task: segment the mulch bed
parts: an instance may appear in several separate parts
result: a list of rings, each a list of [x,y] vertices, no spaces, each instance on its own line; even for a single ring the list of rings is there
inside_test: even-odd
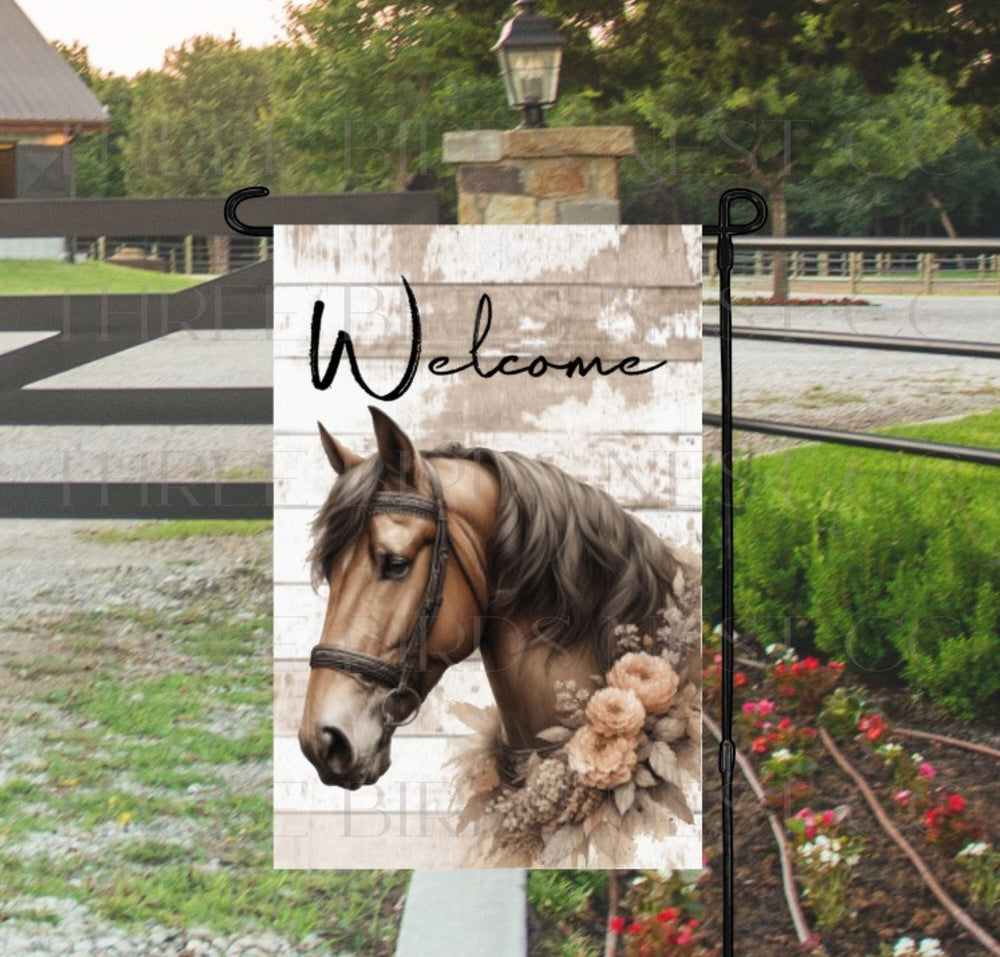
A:
[[[952,920],[916,872],[909,860],[884,832],[853,783],[825,752],[811,781],[814,791],[810,806],[823,809],[850,805],[849,823],[865,840],[866,850],[855,869],[852,890],[854,918],[819,936],[827,953],[841,957],[874,957],[883,942],[893,943],[901,936],[937,938],[949,957],[983,955],[984,948]],[[777,846],[760,803],[737,770],[735,820],[737,953],[745,957],[809,951],[798,943],[782,890]],[[993,936],[1000,939],[1000,914],[972,903],[966,895],[963,871],[924,840],[921,824],[898,811],[892,798],[895,790],[880,760],[858,741],[840,742],[841,749],[874,789],[883,807],[952,897]],[[1000,774],[1000,762],[950,746],[900,736],[896,739],[909,751],[919,751],[938,771],[936,783],[967,798],[969,815],[985,825],[990,843],[1000,844],[1000,819],[991,782]],[[996,722],[963,723],[947,717],[931,705],[914,704],[911,691],[880,690],[869,695],[869,702],[892,724],[997,746],[1000,736]],[[712,916],[703,921],[705,928],[721,939],[721,813],[718,789],[712,787],[717,760],[717,744],[707,733],[703,757],[706,771],[704,848],[712,877],[703,899]],[[749,681],[736,701],[761,698],[760,674],[747,671]],[[736,740],[745,753],[748,742]]]

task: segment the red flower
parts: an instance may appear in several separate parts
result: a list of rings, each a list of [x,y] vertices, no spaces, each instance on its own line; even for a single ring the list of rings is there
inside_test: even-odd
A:
[[[833,661],[828,663],[827,668],[832,671],[843,671],[845,667],[845,663],[838,661]]]
[[[764,753],[767,749],[767,740],[763,737],[758,737],[752,742],[751,751],[755,753]]]
[[[873,741],[878,739],[886,729],[886,725],[878,715],[874,714],[869,716],[863,716],[859,719],[858,726],[858,730],[864,733],[866,738]]]
[[[693,930],[699,926],[699,921],[696,919],[691,919],[688,923],[688,927]]]
[[[816,736],[817,732],[814,728],[810,727],[806,727],[802,729],[804,735],[809,736],[807,737],[812,737]]]
[[[682,929],[676,936],[675,941],[678,945],[683,945],[689,943],[693,938],[693,932],[689,926]]]
[[[966,808],[966,801],[960,794],[952,794],[947,801],[949,809],[954,813],[961,813]]]
[[[610,919],[609,924],[609,931],[616,934],[621,934],[626,925],[625,917],[617,916]]]
[[[786,667],[784,663],[779,663],[775,669],[775,674],[780,676],[786,674]]]
[[[745,674],[741,672],[734,672],[734,685],[738,687],[747,684],[747,678]]]
[[[642,923],[634,922],[628,926],[627,930],[629,935],[637,935],[643,932],[644,929]]]
[[[801,673],[802,667],[799,662],[796,662],[791,665],[791,672],[793,675],[797,675]]]
[[[779,730],[787,730],[791,726],[791,722],[789,718],[785,717],[780,721],[778,726]]]
[[[656,915],[656,919],[659,923],[664,924],[674,921],[677,917],[679,912],[676,908],[667,908]]]
[[[933,827],[938,823],[938,819],[945,813],[945,809],[941,806],[937,806],[925,813],[925,825],[928,827]]]
[[[802,668],[809,670],[816,670],[819,666],[819,660],[813,657],[807,657],[802,662]]]

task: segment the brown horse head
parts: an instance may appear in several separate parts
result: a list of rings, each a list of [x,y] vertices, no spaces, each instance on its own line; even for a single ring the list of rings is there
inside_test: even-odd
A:
[[[490,532],[482,509],[477,509],[460,469],[445,461],[442,475],[438,465],[420,455],[404,431],[383,412],[371,408],[378,452],[366,460],[345,448],[320,425],[320,437],[328,460],[338,477],[314,524],[313,573],[330,588],[320,641],[315,649],[299,736],[300,746],[325,784],[353,789],[376,782],[389,767],[391,734],[395,727],[411,718],[449,665],[465,659],[475,648],[477,617],[484,611],[486,578],[483,543]]]

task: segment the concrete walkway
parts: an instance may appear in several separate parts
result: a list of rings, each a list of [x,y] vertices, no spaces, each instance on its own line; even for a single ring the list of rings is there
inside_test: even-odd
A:
[[[527,933],[526,870],[498,869],[494,870],[431,870],[415,871],[411,879],[397,944],[396,957],[523,957],[527,954]]]

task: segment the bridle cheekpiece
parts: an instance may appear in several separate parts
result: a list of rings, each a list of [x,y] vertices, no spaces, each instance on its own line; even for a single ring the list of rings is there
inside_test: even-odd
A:
[[[448,515],[441,484],[434,470],[428,466],[425,470],[432,488],[432,497],[406,492],[380,491],[373,494],[367,506],[367,514],[411,514],[431,519],[436,525],[430,573],[413,626],[402,645],[403,651],[399,664],[393,664],[375,656],[351,649],[317,645],[311,651],[310,668],[326,668],[366,679],[389,689],[389,693],[381,704],[387,734],[414,719],[423,700],[413,681],[434,626],[442,600],[445,575],[449,554]],[[415,705],[401,722],[392,713],[393,704],[408,700]]]

